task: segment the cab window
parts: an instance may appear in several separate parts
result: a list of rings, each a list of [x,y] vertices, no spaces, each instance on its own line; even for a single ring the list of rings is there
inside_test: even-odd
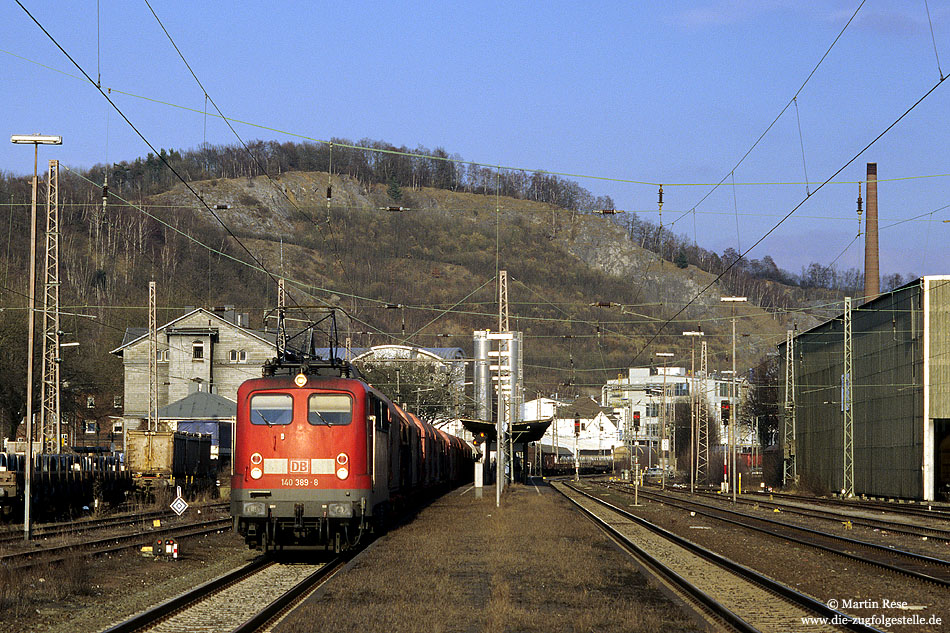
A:
[[[292,420],[293,397],[289,394],[258,394],[252,396],[250,402],[250,422],[255,425],[289,425]]]
[[[312,394],[309,399],[308,410],[308,422],[312,425],[320,425],[333,426],[350,424],[352,417],[352,398],[347,394],[324,394]]]

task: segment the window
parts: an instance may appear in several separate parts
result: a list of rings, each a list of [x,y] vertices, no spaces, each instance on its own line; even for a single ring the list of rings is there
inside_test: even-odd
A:
[[[112,432],[115,434],[121,434],[123,431],[123,422],[119,421],[113,423]]]
[[[96,407],[95,406],[95,397],[90,395],[91,396],[87,396],[87,402],[86,406],[91,409]]]
[[[117,409],[122,407],[122,396],[114,396],[113,399],[113,408]]]
[[[233,363],[238,362],[243,363],[247,362],[247,352],[244,350],[230,350],[229,355],[229,360]]]
[[[238,357],[238,353],[237,350],[230,350],[229,355],[229,361],[233,363],[233,362],[237,362]]]
[[[204,358],[204,343],[201,341],[194,341],[192,348],[192,356],[194,361],[202,361]]]
[[[247,352],[244,350],[240,350],[238,353],[238,362],[244,363],[247,362]]]
[[[673,384],[673,396],[689,396],[689,383],[685,382],[678,382]]]
[[[94,420],[84,420],[84,433],[88,435],[93,435],[98,433],[98,423]]]
[[[250,403],[250,420],[253,425],[289,425],[292,419],[293,400],[291,394],[259,394],[252,396]]]
[[[369,402],[371,415],[375,417],[377,430],[388,431],[389,425],[388,409],[384,403],[374,395],[370,395]]]
[[[659,405],[655,403],[648,403],[645,408],[645,417],[658,417],[659,413]]]
[[[719,382],[718,385],[719,397],[730,397],[730,383],[726,382]]]
[[[169,356],[169,349],[164,349],[162,350],[156,350],[156,362],[168,362]]]
[[[310,396],[308,406],[308,422],[312,425],[345,425],[350,424],[352,416],[352,398],[347,394],[314,394]]]

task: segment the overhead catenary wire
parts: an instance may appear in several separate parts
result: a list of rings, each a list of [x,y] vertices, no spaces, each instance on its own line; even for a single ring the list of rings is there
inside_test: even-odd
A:
[[[718,189],[730,174],[734,172],[746,159],[775,125],[789,107],[800,94],[826,58],[853,21],[863,6],[866,0],[862,0],[825,52],[793,95],[772,121],[731,169],[725,174],[721,180],[710,189],[693,207],[697,207]],[[673,224],[683,217],[674,220]]]
[[[940,86],[946,79],[942,78],[931,87],[888,126],[857,152],[816,188],[814,193],[816,193],[852,163],[901,121]],[[740,253],[738,257],[717,276],[704,287],[671,318],[675,318],[684,311],[716,283],[752,250],[776,230],[789,218],[808,200],[807,196],[798,203],[777,223],[765,233],[751,246],[745,251]],[[634,361],[649,345],[651,340],[635,354]]]
[[[929,10],[928,0],[924,0],[925,7],[931,34],[936,63],[941,82],[944,78],[940,64],[939,55],[934,34],[932,19]]]
[[[277,283],[276,279],[247,247],[233,232],[185,179],[151,143],[112,100],[101,87],[97,86],[97,89],[100,93],[136,134],[188,190],[248,255],[251,259],[258,263],[261,269]],[[42,31],[48,38],[87,79],[89,83],[95,85],[87,73],[19,0],[15,1],[28,16]]]
[[[801,148],[803,169],[804,178],[806,190],[806,197],[810,196],[810,193],[808,183],[809,181],[807,173],[807,169],[801,124],[797,96],[793,100],[795,104],[795,109]]]
[[[308,215],[304,214],[297,204],[287,193],[284,189],[277,184],[267,171],[266,167],[261,163],[260,158],[253,153],[242,138],[223,114],[215,101],[211,97],[159,17],[150,4],[148,0],[143,0],[147,6],[186,67],[204,94],[206,103],[210,101],[212,105],[238,140],[245,151],[257,165],[260,173],[264,175],[274,188],[297,212],[300,216],[312,222],[316,228],[317,224]],[[352,288],[345,265],[344,266],[335,246],[331,246],[342,274]],[[333,230],[330,214],[329,186],[328,188],[326,225],[332,236]],[[326,245],[326,240],[318,230],[318,232]]]

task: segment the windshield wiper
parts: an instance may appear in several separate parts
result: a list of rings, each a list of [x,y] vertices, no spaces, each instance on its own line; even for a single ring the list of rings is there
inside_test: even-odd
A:
[[[329,422],[320,412],[315,410],[311,410],[309,413],[312,415],[316,415],[319,420],[325,425],[329,427],[332,425]]]

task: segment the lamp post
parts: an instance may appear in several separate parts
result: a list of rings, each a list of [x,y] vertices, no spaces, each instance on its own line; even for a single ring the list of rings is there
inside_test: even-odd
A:
[[[705,335],[701,330],[698,331],[684,331],[682,335],[690,337],[691,343],[691,371],[690,398],[690,411],[691,415],[690,422],[690,490],[691,494],[695,494],[695,484],[697,476],[698,458],[698,442],[699,432],[697,420],[698,416],[697,405],[698,399],[695,392],[696,385],[695,368],[695,337],[700,337]]]
[[[736,503],[737,466],[736,447],[736,421],[737,411],[734,406],[736,397],[736,329],[735,304],[747,301],[747,297],[732,296],[734,297],[721,297],[720,301],[730,303],[732,307],[732,376],[730,384],[730,402],[729,451],[731,459],[729,470],[730,486],[732,494],[732,502]]]
[[[669,352],[658,352],[654,355],[664,358],[664,369],[662,399],[662,410],[660,440],[661,444],[661,488],[665,490],[666,473],[669,461],[669,441],[667,437],[668,414],[667,403],[667,393],[666,384],[668,369],[668,358],[675,355]]]
[[[24,540],[30,541],[31,535],[31,492],[33,461],[32,394],[33,370],[33,348],[35,328],[36,229],[37,177],[38,145],[62,145],[62,136],[34,134],[32,135],[11,135],[11,142],[15,144],[34,144],[34,168],[32,184],[30,238],[29,288],[27,377],[26,394],[26,465],[24,471]]]

